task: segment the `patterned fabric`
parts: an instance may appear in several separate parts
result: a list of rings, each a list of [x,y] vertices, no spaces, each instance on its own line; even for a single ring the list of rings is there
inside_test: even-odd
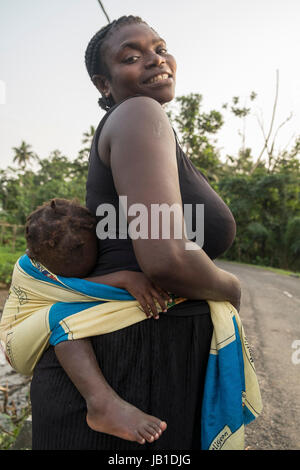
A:
[[[0,324],[0,338],[11,366],[21,374],[31,375],[38,360],[50,344],[55,345],[62,341],[84,338],[116,331],[147,319],[138,302],[125,290],[76,278],[66,278],[54,275],[38,263],[32,262],[26,254],[15,265],[9,296],[6,302]],[[244,449],[244,426],[257,417],[262,409],[261,396],[253,362],[240,318],[235,308],[228,302],[218,302],[207,300],[210,308],[213,331],[210,353],[207,366],[201,417],[201,449]],[[186,299],[174,297],[168,307],[184,301]]]
[[[17,262],[14,269],[9,295],[4,308],[0,325],[0,339],[4,347],[7,358],[13,368],[18,372],[24,375],[31,375],[37,362],[49,344],[55,345],[62,341],[79,339],[112,332],[124,328],[147,318],[139,303],[125,290],[76,278],[67,278],[53,274],[40,264],[31,260],[28,256],[24,255]],[[172,301],[168,303],[168,308],[186,299],[173,297]],[[161,307],[156,302],[157,310],[161,312]]]
[[[257,378],[253,361],[239,314],[229,302],[214,302],[207,300],[211,310],[211,317],[214,329],[211,344],[211,348],[207,367],[203,400],[202,405],[202,448],[212,450],[244,450],[244,426],[254,420],[262,412],[262,401]]]

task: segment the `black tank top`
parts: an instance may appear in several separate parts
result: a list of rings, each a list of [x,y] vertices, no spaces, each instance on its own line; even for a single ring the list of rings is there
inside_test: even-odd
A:
[[[196,230],[196,204],[204,204],[204,243],[202,248],[213,261],[231,247],[236,233],[236,226],[234,218],[229,208],[213,189],[202,172],[197,169],[184,153],[180,146],[178,139],[174,130],[176,141],[176,154],[181,195],[183,204],[189,204],[192,209],[192,231]],[[96,214],[97,207],[101,204],[108,203],[114,206],[116,217],[115,239],[109,238],[102,240],[98,239],[99,251],[98,262],[91,276],[101,275],[123,270],[141,271],[135,256],[132,243],[129,235],[125,238],[119,238],[119,197],[115,188],[111,169],[104,164],[98,155],[98,140],[104,124],[109,116],[121,103],[118,103],[109,110],[100,122],[96,130],[92,143],[89,160],[89,166],[86,190],[86,205],[92,213]],[[208,304],[204,301],[187,301],[199,306],[202,313],[208,312]],[[171,307],[172,312],[184,305],[185,303]],[[190,239],[195,242],[195,237]]]

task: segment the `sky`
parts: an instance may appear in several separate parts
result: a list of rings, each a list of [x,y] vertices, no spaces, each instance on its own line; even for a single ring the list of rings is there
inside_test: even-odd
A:
[[[279,95],[273,134],[292,112],[292,118],[281,128],[276,142],[278,150],[289,148],[300,131],[300,63],[299,58],[300,30],[299,26],[300,10],[300,0],[158,0],[102,0],[111,20],[130,14],[140,16],[166,40],[169,52],[175,56],[177,63],[176,96],[192,93],[203,94],[203,111],[215,109],[223,112],[225,124],[217,136],[217,146],[223,159],[227,154],[236,155],[241,144],[242,121],[221,109],[224,103],[230,103],[233,96],[241,96],[241,104],[249,102],[249,95],[254,90],[257,94],[252,114],[247,120],[245,129],[246,145],[252,148],[254,157],[258,156],[264,144],[263,134],[258,123],[258,116],[263,119],[266,134],[269,130],[276,85],[276,69],[279,74]],[[97,102],[99,93],[90,80],[84,65],[84,53],[90,39],[107,21],[97,0],[0,0],[0,169],[12,164],[14,153],[12,148],[20,145],[22,140],[26,141],[41,158],[47,158],[53,150],[58,149],[70,159],[75,158],[82,145],[82,134],[92,126],[96,126],[104,114]]]

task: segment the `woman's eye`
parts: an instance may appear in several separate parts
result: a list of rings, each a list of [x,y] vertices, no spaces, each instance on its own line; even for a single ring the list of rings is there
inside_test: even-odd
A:
[[[124,60],[125,63],[134,63],[138,60],[139,56],[132,56]]]
[[[166,54],[168,52],[166,48],[160,48],[158,51],[158,53],[162,54]]]

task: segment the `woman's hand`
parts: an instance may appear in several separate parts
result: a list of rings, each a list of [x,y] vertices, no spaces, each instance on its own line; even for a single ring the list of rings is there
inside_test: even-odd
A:
[[[160,306],[161,310],[165,312],[168,301],[172,301],[169,294],[149,280],[143,272],[139,272],[124,270],[115,272],[94,277],[83,278],[91,282],[110,285],[119,288],[127,290],[137,300],[148,317],[154,316],[155,320],[159,318],[157,307],[154,300],[156,300]]]
[[[155,301],[158,303],[162,311],[167,312],[167,304],[170,299],[170,295],[159,287],[152,283],[142,272],[126,271],[126,275],[124,288],[139,302],[143,310],[148,317],[154,316],[155,320],[159,318],[159,313]]]

